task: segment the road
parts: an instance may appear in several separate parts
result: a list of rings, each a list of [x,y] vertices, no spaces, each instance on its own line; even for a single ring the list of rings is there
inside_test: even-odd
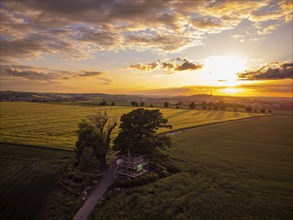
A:
[[[73,220],[86,220],[95,207],[98,202],[102,197],[109,187],[113,183],[114,179],[114,172],[116,168],[116,158],[114,158],[112,162],[112,165],[108,171],[106,171],[102,178],[101,182],[97,185],[95,189],[91,194],[84,204],[79,210],[74,217]]]

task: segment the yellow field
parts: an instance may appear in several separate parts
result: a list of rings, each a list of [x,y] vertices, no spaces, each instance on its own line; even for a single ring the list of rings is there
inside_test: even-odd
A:
[[[70,105],[34,103],[14,102],[2,102],[0,105],[0,129],[0,142],[34,145],[39,146],[44,146],[58,148],[73,149],[76,138],[75,134],[78,122],[90,115],[96,114],[95,112],[107,110],[110,116],[115,116],[118,122],[122,114],[131,111],[134,107],[119,106],[93,107]],[[217,122],[232,120],[256,116],[257,114],[252,113],[199,110],[175,109],[161,109],[161,111],[173,126],[173,130],[194,126]],[[113,137],[117,135],[118,127],[113,132]],[[163,132],[167,131],[166,129],[162,129],[158,132]]]

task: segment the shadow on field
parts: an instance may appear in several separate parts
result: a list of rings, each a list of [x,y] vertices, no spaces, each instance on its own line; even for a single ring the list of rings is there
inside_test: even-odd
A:
[[[210,112],[207,116],[207,118],[210,118],[216,115],[217,111],[210,111]]]
[[[183,110],[185,111],[180,111],[173,114],[167,117],[170,118],[168,119],[176,117],[182,114],[188,113],[190,110]]]
[[[234,112],[233,116],[236,117],[238,117],[240,114],[238,112]]]
[[[225,115],[225,111],[218,111],[216,115],[215,114],[215,119],[218,120],[219,120],[223,119]]]
[[[192,113],[193,116],[202,114],[203,113],[205,112],[201,110],[196,110],[196,111],[193,115]]]

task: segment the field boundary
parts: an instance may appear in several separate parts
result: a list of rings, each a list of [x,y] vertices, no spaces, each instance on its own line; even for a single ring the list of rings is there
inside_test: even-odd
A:
[[[160,135],[171,135],[182,132],[186,130],[189,130],[195,128],[207,126],[220,124],[225,123],[238,121],[251,119],[256,117],[260,117],[271,116],[273,115],[256,115],[254,116],[247,117],[245,118],[233,119],[224,121],[208,123],[199,125],[191,126],[183,128],[176,129],[171,131],[168,131],[164,132],[158,134]]]
[[[74,149],[59,148],[46,146],[32,145],[24,144],[14,143],[4,142],[0,141],[0,146],[1,144],[10,145],[14,145],[14,146],[16,145],[21,147],[30,148],[44,149],[51,150],[59,151],[70,152],[74,152]],[[1,154],[1,150],[0,148],[0,152]]]

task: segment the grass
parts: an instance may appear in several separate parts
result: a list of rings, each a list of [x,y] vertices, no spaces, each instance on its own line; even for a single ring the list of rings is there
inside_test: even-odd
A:
[[[170,176],[155,183],[123,191],[119,193],[106,196],[106,200],[96,207],[90,219],[292,219],[293,189],[292,140],[293,125],[292,116],[281,116],[276,115],[199,127],[172,135],[173,147],[169,151],[171,158],[171,163],[179,168],[181,172]]]
[[[0,215],[0,219],[35,219],[44,201],[49,192],[53,190],[59,177],[67,166],[69,161],[74,155],[72,152],[49,149],[42,149],[35,147],[16,145],[6,144],[0,143],[0,207],[1,211]]]
[[[53,104],[14,102],[0,102],[0,109],[1,118],[0,123],[0,142],[19,144],[24,144],[57,148],[68,149],[73,149],[76,138],[75,133],[79,122],[88,116],[94,114],[98,111],[103,111],[107,110],[110,115],[114,117],[119,121],[121,115],[130,111],[134,108],[130,107],[120,106],[97,107],[76,105]],[[199,110],[175,109],[161,109],[162,113],[169,119],[169,123],[173,125],[173,130],[211,123],[239,119],[259,115],[259,114],[240,112],[234,112]],[[113,132],[113,137],[117,135],[118,127]],[[166,132],[166,129],[162,129],[158,132]]]

